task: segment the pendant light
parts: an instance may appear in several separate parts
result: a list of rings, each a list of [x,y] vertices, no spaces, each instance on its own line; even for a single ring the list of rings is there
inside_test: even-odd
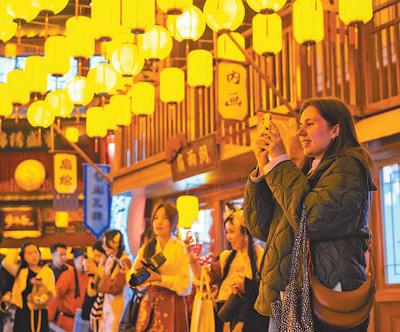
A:
[[[145,58],[151,60],[162,60],[166,58],[170,55],[172,49],[173,43],[171,36],[168,30],[163,27],[158,25],[154,25],[151,29],[142,35],[139,36],[139,48],[143,53]]]
[[[119,31],[120,23],[121,8],[120,4],[121,0],[91,0],[91,16],[93,23],[95,38],[101,41],[108,41],[112,39],[115,33],[115,32]]]
[[[231,39],[227,34],[221,34],[217,39],[217,45],[218,43],[217,52],[217,59],[223,59],[244,62],[246,59],[244,55],[241,51]],[[231,32],[230,34],[236,41],[240,45],[242,49],[245,49],[245,39],[243,35],[239,33],[235,32]]]
[[[185,80],[184,73],[182,69],[173,67],[168,67],[170,68],[165,68],[161,71],[160,76],[160,98],[162,102],[167,103],[178,103],[183,101],[185,93]]]
[[[124,77],[130,77],[138,75],[142,69],[144,65],[144,58],[139,49],[136,45],[130,44],[123,44],[116,48],[113,53],[111,62],[113,67]]]
[[[138,115],[146,115],[146,116],[154,114],[155,94],[155,88],[151,83],[147,82],[138,82],[133,85],[131,92],[132,104],[132,110],[133,114]]]
[[[297,42],[301,44],[314,44],[320,42],[324,37],[324,16],[323,5],[321,0],[296,0],[293,4],[293,23],[294,37]]]
[[[206,0],[203,10],[204,14],[206,18],[207,24],[212,30],[218,32],[229,31],[233,31],[237,29],[242,23],[244,18],[245,13],[245,9],[242,0]]]
[[[183,13],[186,10],[193,4],[193,0],[157,0],[157,4],[160,9],[166,14],[169,15],[179,15]]]
[[[13,111],[13,107],[10,96],[9,87],[8,85],[4,83],[0,83],[0,117],[7,117],[11,116]]]
[[[69,97],[67,91],[63,90],[56,90],[48,93],[45,99],[47,103],[49,108],[56,117],[67,118],[71,116],[74,108],[74,104]]]
[[[263,14],[271,14],[278,11],[283,8],[287,1],[288,0],[247,0],[247,3],[255,12]]]
[[[366,23],[372,19],[373,15],[373,0],[339,0],[339,16],[342,21],[347,25],[352,25]]]
[[[70,0],[31,0],[32,4],[33,4],[41,9],[41,11],[49,12],[53,15],[60,13],[67,5],[69,1]]]
[[[190,51],[188,55],[187,66],[187,78],[189,86],[194,87],[209,87],[213,80],[213,60],[212,53],[209,51],[199,49]]]
[[[118,74],[114,68],[110,64],[102,62],[93,68],[89,70],[87,77],[88,80],[92,86],[95,94],[103,95],[107,95],[114,88],[117,83],[118,79]]]
[[[36,127],[48,128],[50,126],[54,123],[54,115],[51,111],[46,102],[42,100],[38,100],[34,102],[28,107],[27,115],[27,119],[31,126]]]
[[[177,15],[169,15],[167,19],[167,26],[169,31],[174,39],[178,41],[187,40],[191,40],[195,41],[199,39],[203,34],[205,30],[206,26],[206,21],[204,16],[202,12],[197,6],[192,6],[177,17]]]
[[[98,138],[105,137],[107,134],[107,121],[102,107],[92,107],[87,110],[86,115],[86,133],[88,137],[94,137]]]
[[[20,69],[14,69],[7,74],[7,82],[9,89],[10,96],[11,102],[15,105],[19,105],[19,106],[27,104],[29,102],[30,98],[28,79],[26,76],[26,72]]]
[[[14,22],[11,21],[11,19],[1,18],[0,19],[0,39],[2,42],[6,42],[13,38],[17,30],[18,25]]]
[[[122,0],[122,25],[128,29],[135,34],[141,34],[148,30],[152,28],[155,23],[155,0]]]
[[[90,18],[83,16],[74,16],[69,18],[66,22],[66,34],[70,55],[75,58],[85,58],[87,59],[94,55],[95,49],[95,42],[92,22]]]
[[[191,228],[194,221],[198,220],[199,208],[199,201],[196,196],[188,195],[182,195],[177,198],[176,204],[178,212],[178,223],[179,227],[186,228]]]
[[[30,56],[26,58],[25,66],[25,70],[28,84],[28,88],[31,93],[34,93],[44,95],[47,90],[48,78],[48,74],[46,64],[46,62],[44,58],[40,56]]]
[[[118,94],[113,96],[110,99],[110,109],[113,114],[114,124],[117,126],[127,126],[131,124],[132,113],[131,112],[131,101],[129,95]]]
[[[49,36],[45,42],[45,58],[47,67],[47,71],[54,76],[59,77],[63,76],[69,72],[70,68],[70,54],[68,44],[66,37],[58,35],[58,36]]]
[[[80,76],[76,76],[69,81],[66,85],[65,89],[67,92],[70,99],[75,105],[80,106],[85,106],[91,102],[93,98],[94,94],[94,89],[90,81],[86,77]]]
[[[279,53],[282,49],[282,19],[277,13],[265,15],[263,14],[258,14],[254,16],[252,21],[253,35],[253,49],[257,54],[265,56],[271,55]]]

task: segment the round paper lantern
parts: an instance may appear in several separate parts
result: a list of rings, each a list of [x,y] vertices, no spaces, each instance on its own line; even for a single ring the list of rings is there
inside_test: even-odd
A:
[[[94,31],[96,39],[102,41],[111,40],[115,34],[115,32],[119,31],[120,23],[121,8],[120,4],[120,0],[92,0],[91,5],[91,16],[93,23]]]
[[[55,117],[48,105],[45,101],[39,100],[34,102],[29,106],[29,107],[27,111],[27,119],[31,126],[36,127],[40,127],[47,128],[53,124],[54,122]]]
[[[169,15],[180,15],[192,5],[193,0],[157,0],[157,4],[160,9],[165,13]]]
[[[110,98],[110,109],[113,114],[114,122],[116,126],[126,126],[131,124],[131,116],[132,118],[131,109],[131,100],[129,96],[127,95],[117,94],[119,95],[115,95]]]
[[[91,19],[87,17],[83,16],[73,16],[66,21],[66,34],[70,55],[71,56],[77,58],[90,58],[94,54],[95,50],[95,42],[93,28]]]
[[[96,67],[90,69],[87,77],[94,89],[95,94],[102,94],[100,95],[108,94],[115,86],[118,80],[118,74],[110,64],[106,63],[99,63]]]
[[[286,4],[287,0],[247,0],[248,5],[255,11],[259,13],[266,14],[270,14],[274,12],[276,12],[283,8],[284,5]]]
[[[57,117],[61,117],[66,118],[70,117],[73,111],[74,107],[73,103],[69,97],[67,91],[63,90],[55,90],[48,93],[45,99],[51,112]]]
[[[238,48],[227,34],[221,34],[217,39],[218,48],[217,53],[217,57],[220,59],[224,59],[244,62],[246,60],[244,55],[239,48]],[[242,48],[245,49],[245,40],[244,36],[239,33],[235,32],[230,32],[231,36],[235,39]]]
[[[125,44],[133,44],[134,40],[134,34],[129,31],[126,27],[121,26],[117,33],[114,34],[113,39],[109,41],[105,41],[101,43],[101,48],[102,48],[101,52],[105,59],[109,61],[112,59],[112,55],[116,49]]]
[[[146,59],[155,60],[162,60],[169,56],[172,50],[173,42],[170,34],[167,29],[163,27],[158,25],[154,25],[151,29],[139,37],[139,47],[143,54]]]
[[[346,0],[339,0],[339,16],[342,21],[347,25],[351,25],[364,23],[364,24],[368,22],[372,19],[373,15],[373,0],[354,0],[350,1]]]
[[[191,6],[191,7],[178,16],[174,15],[169,15],[167,21],[167,25],[168,29],[172,36],[174,38],[178,41],[187,40],[192,40],[196,41],[202,36],[205,30],[206,26],[206,21],[204,16],[202,12],[199,8],[195,6]]]
[[[66,211],[55,211],[55,226],[59,228],[64,228],[68,227],[69,223],[69,213]]]
[[[70,68],[70,53],[66,37],[62,36],[49,36],[45,42],[45,58],[47,66],[47,71],[54,76],[63,76],[69,72]]]
[[[34,5],[38,7],[43,11],[48,12],[52,14],[57,14],[63,10],[67,5],[69,0],[31,0]]]
[[[10,20],[8,19],[0,18],[0,40],[4,42],[6,42],[10,40],[15,34],[17,30],[18,25]]]
[[[112,64],[115,69],[121,74],[125,77],[130,77],[135,76],[140,73],[144,65],[144,58],[136,45],[128,44],[123,44],[113,51],[112,58]]]
[[[185,79],[183,70],[179,68],[169,67],[170,68],[165,68],[161,71],[160,76],[160,98],[162,102],[169,103],[178,103],[183,101],[185,93]]]
[[[13,106],[11,102],[9,88],[7,84],[1,83],[0,84],[0,117],[8,117],[12,115],[13,110]]]
[[[7,82],[9,90],[11,102],[16,105],[24,105],[28,103],[30,99],[30,96],[28,80],[26,76],[26,72],[20,69],[14,69],[7,74]]]
[[[20,20],[25,22],[29,22],[37,17],[41,9],[38,5],[34,4],[31,0],[7,0],[6,8],[7,14],[11,16],[15,21]]]
[[[66,85],[65,89],[67,92],[70,99],[75,105],[84,106],[90,103],[94,96],[94,89],[90,81],[86,79],[86,77],[81,76],[77,76],[70,80]]]
[[[199,206],[199,202],[197,197],[189,195],[184,195],[178,197],[176,204],[178,212],[178,223],[179,227],[186,228],[191,228],[194,221],[198,220]]]
[[[88,137],[94,137],[98,138],[101,137],[105,137],[107,134],[107,120],[105,116],[104,111],[102,107],[92,107],[87,110],[86,115],[86,133]]]
[[[200,50],[194,50],[189,52],[188,56],[187,65],[187,78],[189,86],[194,87],[209,87],[213,80],[213,60],[212,53],[209,51],[198,49]]]
[[[268,15],[258,14],[253,17],[252,23],[253,31],[253,49],[257,54],[262,55],[270,55],[279,53],[282,49],[282,21],[281,17],[277,14],[270,14]]]
[[[127,28],[131,31],[136,34],[141,34],[150,29],[155,23],[155,0],[122,0],[122,25]]]
[[[206,0],[203,10],[204,14],[206,18],[207,24],[211,29],[217,32],[222,31],[234,31],[240,26],[243,21],[245,13],[245,9],[242,0]]]
[[[48,78],[48,74],[47,69],[46,62],[44,58],[40,56],[29,56],[26,60],[25,65],[25,69],[26,75],[28,79],[29,91],[33,93],[45,94],[47,90]]]
[[[65,133],[65,135],[68,141],[75,143],[77,143],[79,139],[79,130],[75,127],[67,127]]]
[[[324,18],[323,5],[320,0],[296,0],[293,5],[293,21],[294,37],[297,42],[301,44],[314,44],[321,41],[324,37]]]
[[[20,163],[15,170],[14,177],[18,187],[25,191],[33,191],[39,189],[43,183],[45,179],[46,175],[45,169],[42,163],[37,160],[32,159],[28,159]]]
[[[132,110],[133,114],[138,115],[151,115],[154,113],[155,95],[155,88],[151,83],[147,82],[139,82],[134,84],[131,91],[132,105]]]

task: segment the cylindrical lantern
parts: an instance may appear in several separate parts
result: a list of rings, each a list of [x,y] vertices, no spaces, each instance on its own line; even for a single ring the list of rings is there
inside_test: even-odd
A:
[[[248,5],[255,11],[259,13],[266,14],[270,14],[274,12],[276,12],[283,8],[284,5],[286,4],[287,0],[247,0]]]
[[[7,14],[11,16],[15,20],[19,20],[27,22],[31,21],[37,17],[41,9],[38,5],[34,4],[31,0],[7,0],[6,8]]]
[[[114,35],[112,40],[110,41],[106,41],[101,43],[101,53],[104,57],[106,60],[110,61],[115,50],[124,44],[133,44],[134,40],[134,34],[130,32],[127,28],[121,26],[118,32]]]
[[[279,53],[282,49],[282,20],[279,15],[274,13],[274,14],[265,15],[263,14],[258,14],[254,16],[252,21],[253,35],[253,49],[257,54],[266,56]]]
[[[108,94],[115,86],[118,80],[118,74],[110,64],[101,62],[95,68],[90,69],[87,77],[94,89],[95,94]]]
[[[172,49],[173,43],[171,36],[167,29],[163,27],[158,25],[154,25],[151,29],[142,35],[139,36],[139,47],[141,51],[143,51],[144,56],[146,59],[157,60],[162,60],[169,56]]]
[[[185,11],[179,16],[173,15],[168,16],[167,23],[167,27],[171,34],[177,41],[188,40],[192,40],[196,41],[202,36],[205,30],[206,25],[206,21],[204,16],[202,12],[197,6],[192,6]]]
[[[203,10],[204,14],[206,18],[207,24],[211,29],[217,32],[222,31],[234,31],[240,26],[243,21],[245,13],[245,9],[242,0],[206,0]]]
[[[48,12],[52,14],[57,14],[63,10],[67,5],[69,0],[31,0],[34,5],[39,6],[42,11]]]
[[[324,18],[323,5],[321,0],[298,0],[293,3],[293,21],[294,37],[297,42],[301,44],[314,44],[321,41],[324,37]]]
[[[103,109],[104,115],[107,120],[107,130],[111,130],[113,131],[117,129],[118,129],[118,127],[116,123],[116,112],[113,108],[114,105],[109,104],[105,104],[103,107]],[[129,99],[130,102],[130,97],[128,97]],[[130,117],[132,114],[130,113]],[[130,111],[130,109],[129,108],[129,113]]]
[[[221,34],[217,39],[217,45],[218,43],[217,52],[217,58],[244,62],[246,59],[244,55],[239,48],[238,48],[227,34]],[[235,39],[242,48],[245,49],[245,39],[243,35],[239,33],[235,32],[230,32],[231,36]]]
[[[111,97],[110,99],[111,111],[114,115],[113,117],[115,122],[115,125],[120,126],[126,126],[130,124],[132,115],[131,110],[131,100],[129,96],[127,95],[118,94]]]
[[[26,59],[25,68],[27,80],[29,85],[29,92],[34,93],[45,94],[47,90],[48,78],[48,74],[47,69],[46,62],[44,58],[40,56],[31,56]]]
[[[339,0],[339,17],[346,25],[350,25],[364,23],[364,24],[371,20],[373,16],[373,0]]]
[[[7,74],[7,82],[9,89],[11,102],[16,105],[24,105],[28,103],[30,99],[30,94],[29,89],[28,80],[26,76],[26,72],[20,69],[14,69]]]
[[[64,228],[68,227],[69,223],[69,213],[66,211],[55,211],[55,226],[59,228]]]
[[[1,83],[0,84],[0,117],[8,117],[12,115],[13,107],[12,103],[11,102],[9,88],[7,84]]]
[[[86,115],[86,133],[88,137],[105,137],[107,134],[107,121],[102,107],[92,107],[87,110]]]
[[[186,228],[191,228],[194,221],[198,220],[199,206],[199,202],[196,196],[187,195],[183,195],[178,197],[176,204],[178,212],[178,223],[179,227]]]
[[[120,23],[120,17],[121,13],[120,0],[92,0],[91,5],[91,16],[93,23],[94,31],[96,39],[102,41],[111,40],[113,37],[116,31],[119,31]]]
[[[4,42],[6,42],[10,40],[15,34],[17,30],[18,25],[10,20],[2,18],[0,18],[0,40]]]
[[[154,113],[155,95],[155,88],[151,83],[147,82],[139,82],[134,84],[131,91],[132,105],[132,110],[133,114],[138,115],[151,115]]]
[[[185,93],[185,81],[183,69],[170,67],[171,68],[165,68],[161,71],[160,76],[160,98],[162,102],[169,103],[178,103],[183,101]]]
[[[139,74],[142,69],[144,65],[144,57],[139,51],[138,47],[136,45],[128,44],[123,44],[113,51],[112,58],[112,64],[115,69],[121,74],[125,77],[131,77]]]
[[[131,31],[136,34],[140,34],[150,29],[155,23],[155,0],[122,0],[122,25],[127,28]]]
[[[27,119],[31,126],[36,127],[40,127],[47,128],[54,123],[54,115],[51,111],[46,102],[41,100],[39,100],[34,102],[29,106],[27,113]]]
[[[47,71],[54,76],[63,76],[69,72],[70,68],[70,56],[68,44],[66,37],[62,36],[49,36],[45,42],[45,58],[47,66]]]
[[[79,130],[75,127],[67,127],[65,133],[65,135],[68,141],[75,143],[77,143],[79,139]]]
[[[70,56],[77,58],[90,58],[94,54],[95,50],[95,42],[92,22],[91,19],[85,16],[73,16],[66,21],[66,35],[70,52]]]
[[[88,104],[92,101],[94,94],[94,89],[90,81],[86,79],[86,77],[81,76],[77,76],[72,79],[67,83],[65,88],[71,101],[76,105],[84,106]]]
[[[63,90],[56,90],[48,93],[45,100],[48,104],[48,106],[52,113],[57,117],[61,117],[65,118],[70,117],[72,113],[74,108],[74,104],[73,103],[70,99],[68,94],[67,91]]]
[[[165,13],[169,15],[180,15],[192,5],[193,0],[157,0],[157,4],[160,9]]]
[[[189,86],[194,87],[209,87],[213,80],[213,61],[212,52],[200,49],[191,51],[188,55],[187,66],[187,78]]]

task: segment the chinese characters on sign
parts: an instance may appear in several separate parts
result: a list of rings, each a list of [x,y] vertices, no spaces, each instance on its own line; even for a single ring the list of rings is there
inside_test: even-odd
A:
[[[59,153],[54,155],[54,186],[57,193],[62,194],[71,194],[75,192],[77,188],[77,159],[75,155],[63,153]]]
[[[109,227],[110,221],[110,213],[111,199],[110,186],[95,170],[95,169],[88,164],[84,164],[84,224],[97,238]],[[111,166],[107,165],[96,164],[104,174],[108,174]]]
[[[248,114],[247,80],[247,70],[245,66],[240,64],[223,62],[218,65],[218,96],[219,102],[218,109],[222,117],[226,119],[243,120]]]
[[[5,129],[0,132],[0,149],[6,151],[19,151],[29,149],[43,150],[47,150],[50,146],[50,130],[42,130],[40,138],[39,133],[37,129],[32,129],[28,130],[25,128],[18,129],[18,128],[9,129],[5,127]]]
[[[173,180],[175,181],[195,175],[199,174],[217,167],[219,159],[218,148],[215,140],[215,136],[210,136],[192,143],[187,147],[181,150],[171,164],[173,176]]]
[[[37,209],[30,207],[5,207],[0,209],[0,220],[2,221],[3,235],[5,237],[19,239],[30,237],[37,237],[41,236],[40,222],[38,213]]]

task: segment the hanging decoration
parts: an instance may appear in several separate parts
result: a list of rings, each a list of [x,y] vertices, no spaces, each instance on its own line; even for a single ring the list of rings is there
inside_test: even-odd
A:
[[[77,143],[79,140],[79,132],[78,128],[74,127],[67,127],[65,131],[65,135],[68,141],[75,143]]]
[[[8,85],[4,83],[0,83],[0,118],[3,117],[8,117],[12,115],[13,107],[10,97],[9,87]]]
[[[217,39],[217,58],[220,59],[230,60],[242,62],[245,62],[246,58],[241,51],[233,42],[227,34],[221,34]],[[231,35],[244,50],[245,48],[245,37],[241,34],[236,32],[232,32]]]
[[[212,53],[209,51],[198,49],[200,50],[194,50],[189,52],[188,56],[187,65],[187,79],[189,86],[194,87],[209,87],[213,80],[213,60]]]
[[[66,25],[66,34],[70,55],[75,58],[90,58],[94,54],[95,50],[95,42],[92,22],[90,18],[83,16],[73,16],[67,20]]]
[[[197,6],[192,6],[177,17],[177,15],[169,15],[167,21],[167,27],[173,38],[177,40],[177,41],[190,40],[196,41],[202,36],[205,30],[206,26],[206,21],[204,16],[202,12]]]
[[[45,99],[47,103],[49,108],[55,117],[59,117],[66,118],[70,117],[74,109],[74,105],[69,96],[66,90],[55,90],[48,93]]]
[[[120,24],[121,6],[121,0],[91,0],[91,16],[93,24],[95,37],[97,39],[100,41],[108,41],[112,39],[116,31],[119,31]]]
[[[157,4],[160,9],[165,13],[169,15],[179,15],[192,6],[193,2],[193,0],[157,0]]]
[[[126,27],[121,26],[118,32],[114,35],[112,40],[108,41],[105,41],[101,43],[101,53],[107,61],[110,61],[115,50],[125,44],[133,44],[134,38],[134,34],[129,31]]]
[[[31,0],[31,1],[34,6],[38,7],[43,11],[51,13],[53,15],[60,13],[67,5],[69,0]]]
[[[129,96],[127,95],[118,94],[113,96],[110,99],[110,109],[111,113],[113,113],[114,124],[117,126],[126,126],[131,124],[131,116],[132,118],[131,109],[131,101]]]
[[[253,17],[252,23],[253,33],[253,49],[257,54],[265,56],[273,55],[279,53],[282,49],[282,21],[281,17],[277,14],[270,14],[268,15],[258,14]]]
[[[69,215],[68,211],[55,211],[55,226],[59,228],[67,228],[69,224]]]
[[[173,43],[171,36],[168,30],[163,27],[158,25],[154,25],[151,29],[142,35],[139,36],[139,48],[143,53],[145,58],[151,60],[156,60],[154,61],[162,60],[166,58],[170,55],[172,49]]]
[[[41,9],[38,5],[34,3],[30,0],[7,0],[6,5],[6,11],[9,16],[11,16],[14,21],[30,22],[37,17]]]
[[[135,34],[142,34],[147,31],[150,30],[155,23],[155,0],[122,0],[122,25],[130,31]]]
[[[107,120],[104,114],[103,108],[101,107],[92,107],[87,110],[86,115],[86,133],[88,137],[97,137],[95,138],[105,137],[107,134]]]
[[[130,77],[138,75],[142,69],[144,65],[144,58],[136,45],[128,44],[123,44],[116,48],[112,55],[111,62],[113,67],[124,77]]]
[[[324,16],[323,5],[321,0],[296,0],[293,5],[293,23],[294,37],[297,42],[301,44],[311,45],[320,42],[324,37]]]
[[[101,62],[95,67],[89,70],[87,78],[91,85],[93,86],[95,94],[104,95],[108,95],[115,86],[118,80],[118,74],[111,65],[107,63]]]
[[[155,87],[151,83],[147,82],[139,82],[134,84],[131,90],[132,106],[132,110],[133,114],[138,115],[151,115],[154,113],[155,95]]]
[[[185,94],[185,80],[184,73],[182,69],[173,67],[168,67],[170,68],[165,68],[161,71],[160,76],[160,98],[162,102],[167,103],[178,103],[183,101]]]
[[[34,127],[38,127],[47,128],[53,124],[54,122],[55,117],[48,105],[45,101],[41,100],[38,100],[34,102],[28,107],[27,114],[27,119],[30,125]]]
[[[15,105],[19,105],[19,106],[27,104],[30,100],[30,96],[28,80],[26,76],[26,72],[20,69],[14,69],[7,74],[7,82],[9,90],[11,102]]]
[[[43,165],[40,161],[33,159],[28,159],[23,161],[19,164],[15,170],[14,174],[14,178],[19,188],[25,191],[34,191],[39,189],[43,183],[47,174]]]
[[[62,36],[49,36],[45,42],[44,53],[45,51],[45,58],[47,67],[47,71],[54,76],[58,77],[63,76],[69,72],[70,68],[70,54],[68,44],[66,37]]]
[[[29,56],[26,60],[25,65],[25,69],[26,75],[29,79],[27,80],[28,84],[28,90],[32,93],[43,95],[45,94],[47,90],[48,78],[48,74],[46,64],[46,62],[44,58],[40,56]]]
[[[65,88],[71,101],[75,104],[73,105],[85,106],[91,102],[94,96],[94,89],[90,81],[86,79],[86,77],[81,76],[77,76],[70,80],[67,84]]]
[[[229,31],[233,31],[237,29],[242,23],[244,18],[245,13],[245,9],[242,0],[206,0],[203,10],[204,14],[206,18],[207,24],[212,30],[218,32]]]
[[[347,25],[355,25],[369,22],[373,16],[373,0],[354,0],[350,1],[346,0],[339,0],[339,18]]]
[[[199,208],[199,201],[196,196],[188,195],[182,195],[177,198],[176,204],[178,212],[178,223],[179,227],[186,228],[191,228],[193,223],[198,220]]]
[[[287,1],[288,0],[247,0],[248,5],[252,8],[255,12],[263,14],[271,14],[275,12],[277,12],[283,8]]]
[[[10,40],[15,34],[17,30],[18,25],[10,20],[8,19],[0,18],[0,39],[2,42],[6,42]]]

